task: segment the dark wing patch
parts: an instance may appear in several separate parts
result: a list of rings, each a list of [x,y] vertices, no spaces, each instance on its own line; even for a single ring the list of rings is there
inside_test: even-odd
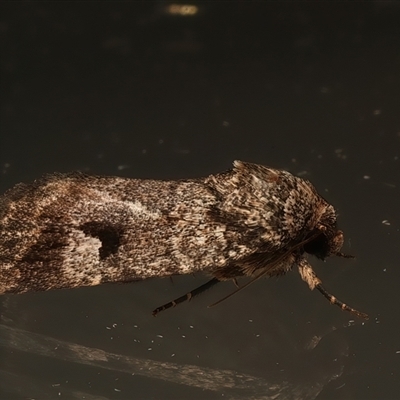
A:
[[[101,222],[93,221],[83,224],[80,228],[85,234],[99,239],[101,241],[102,245],[99,250],[99,256],[101,260],[103,260],[113,254],[117,253],[120,246],[123,233],[123,231],[120,227],[112,225],[107,222]]]

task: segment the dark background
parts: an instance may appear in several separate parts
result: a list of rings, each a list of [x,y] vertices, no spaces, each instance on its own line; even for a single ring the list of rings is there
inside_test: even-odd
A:
[[[186,16],[169,2],[30,2],[8,2],[0,5],[1,65],[0,194],[18,182],[31,181],[47,172],[79,170],[91,173],[143,178],[172,179],[204,176],[228,169],[235,158],[287,169],[310,180],[338,210],[340,227],[346,234],[345,251],[356,255],[356,260],[331,259],[326,262],[311,261],[328,290],[352,306],[371,315],[367,323],[330,305],[320,294],[310,291],[295,271],[280,279],[261,280],[213,309],[205,307],[235,289],[227,282],[189,303],[152,318],[154,308],[203,283],[208,278],[199,275],[147,281],[130,285],[118,285],[1,297],[0,398],[162,399],[167,398],[266,398],[269,386],[283,399],[397,399],[400,392],[399,234],[400,222],[400,8],[397,2],[318,3],[189,2]],[[248,381],[243,387],[227,378],[232,371],[262,379],[263,389]],[[210,373],[210,385],[201,382],[201,375]],[[126,369],[121,368],[122,357],[129,357]],[[170,367],[175,371],[172,378],[164,372]],[[67,346],[70,357],[60,350]]]

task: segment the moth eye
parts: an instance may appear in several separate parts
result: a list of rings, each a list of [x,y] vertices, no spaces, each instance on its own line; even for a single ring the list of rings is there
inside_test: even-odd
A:
[[[321,233],[321,234],[311,241],[305,244],[303,248],[305,252],[314,255],[319,258],[322,259],[326,258],[329,254],[330,250],[329,242],[325,235]]]

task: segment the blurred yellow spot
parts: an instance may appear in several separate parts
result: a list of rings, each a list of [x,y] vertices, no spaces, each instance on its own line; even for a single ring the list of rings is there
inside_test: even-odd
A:
[[[179,15],[184,16],[193,15],[197,14],[198,10],[198,7],[194,5],[182,4],[172,4],[167,7],[167,12],[170,14],[175,15]]]

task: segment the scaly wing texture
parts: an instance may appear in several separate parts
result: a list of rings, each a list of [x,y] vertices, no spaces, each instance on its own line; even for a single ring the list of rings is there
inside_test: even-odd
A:
[[[192,273],[201,270],[223,279],[245,274],[249,275],[267,263],[286,252],[313,230],[329,206],[316,192],[311,184],[286,172],[246,163],[236,162],[233,170],[198,180],[170,181],[138,180],[114,177],[89,176],[79,173],[50,175],[30,185],[17,185],[0,198],[0,293],[94,285],[106,282],[127,281],[178,274]],[[275,266],[276,270],[291,268],[285,259],[281,266]]]

